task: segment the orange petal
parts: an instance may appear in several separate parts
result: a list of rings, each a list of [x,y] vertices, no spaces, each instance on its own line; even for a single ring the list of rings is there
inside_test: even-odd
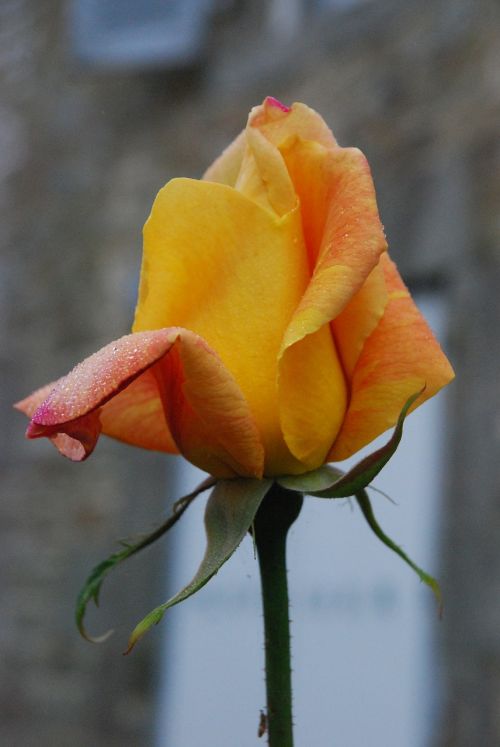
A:
[[[262,477],[264,465],[264,450],[256,426],[240,388],[218,356],[201,337],[188,330],[179,330],[176,344],[171,353],[163,359],[161,366],[154,367],[171,431],[180,450],[190,461],[216,477],[225,477],[237,475],[247,477]]]
[[[177,454],[179,449],[175,442],[167,424],[162,401],[153,369],[151,368],[145,371],[105,404],[100,411],[100,418],[103,433],[126,443],[151,450]]]
[[[84,361],[58,382],[34,413],[26,436],[33,438],[49,436],[63,454],[79,461],[91,453],[100,434],[102,420],[109,434],[140,446],[153,443],[148,427],[154,419],[154,431],[158,438],[153,447],[168,451],[176,449],[170,431],[187,458],[216,476],[258,476],[262,474],[263,450],[247,405],[236,383],[214,352],[198,336],[187,330],[172,328],[128,335],[108,345]],[[18,404],[19,409],[29,413],[39,393]],[[170,428],[166,425],[165,414]]]
[[[317,185],[310,199],[303,199],[303,191],[299,193],[302,203],[303,221],[308,228],[308,239],[317,242],[321,238],[312,279],[287,330],[283,346],[284,349],[336,318],[362,286],[387,247],[378,213],[373,183],[367,161],[359,150],[352,148],[336,148],[328,151],[313,143],[296,143],[284,156],[292,171],[292,177],[296,185],[310,185],[314,175]]]
[[[299,196],[310,265],[314,267],[312,278],[284,335],[280,363],[280,382],[281,420],[285,439],[291,451],[312,469],[324,460],[341,427],[347,403],[347,387],[339,357],[352,365],[360,351],[365,338],[377,323],[383,311],[385,298],[380,299],[369,315],[360,317],[356,313],[356,295],[368,283],[363,299],[384,287],[383,280],[369,279],[386,245],[378,215],[373,185],[366,161],[358,150],[335,148],[329,151],[319,144],[295,140],[283,147],[283,154]],[[358,316],[356,329],[350,329],[350,336],[342,334],[344,327],[341,321],[337,352],[335,341],[331,336],[329,324],[350,304],[354,304],[345,316]],[[302,390],[308,391],[312,397],[299,406]],[[300,361],[306,359],[310,365],[307,378]]]
[[[330,207],[333,190],[332,184],[335,178],[332,166],[332,157],[329,150],[316,142],[303,140],[296,138],[287,140],[281,148],[281,152],[283,156],[297,195],[300,201],[304,236],[308,252],[311,274],[315,268],[323,239],[326,221]]]
[[[321,116],[312,109],[304,104],[295,102],[289,109],[272,97],[267,97],[261,105],[256,107],[251,111],[248,122],[249,126],[259,129],[271,143],[279,148],[289,137],[318,142],[328,148],[336,146],[336,141],[331,131]]]
[[[377,326],[383,315],[388,301],[388,294],[381,260],[368,276],[361,288],[353,297],[344,309],[332,323],[332,327],[347,379],[351,380],[358,359],[362,351],[365,342]]]
[[[344,423],[328,457],[328,461],[346,459],[394,424],[405,401],[425,384],[426,388],[417,404],[419,405],[452,380],[454,376],[453,370],[426,322],[415,305],[394,264],[387,255],[382,255],[381,261],[388,293],[388,302],[382,319],[366,341],[355,366],[352,378],[351,399]]]

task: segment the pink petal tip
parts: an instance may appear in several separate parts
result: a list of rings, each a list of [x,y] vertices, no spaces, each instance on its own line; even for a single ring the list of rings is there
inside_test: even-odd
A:
[[[275,107],[286,113],[290,112],[291,108],[285,105],[277,99],[275,97],[269,96],[264,100],[266,105]]]

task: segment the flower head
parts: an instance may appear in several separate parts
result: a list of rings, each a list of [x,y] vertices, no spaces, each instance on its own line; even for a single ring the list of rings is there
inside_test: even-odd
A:
[[[328,461],[347,458],[395,423],[407,398],[426,385],[420,403],[453,379],[452,369],[389,258],[367,160],[357,148],[341,148],[320,116],[302,103],[289,108],[270,97],[251,112],[246,128],[206,172],[203,180],[173,179],[159,192],[144,230],[144,256],[133,333],[112,343],[80,364],[66,377],[23,400],[18,407],[32,418],[27,437],[48,436],[62,453],[78,461],[90,455],[101,432],[137,446],[185,455],[190,461],[218,477],[294,474],[310,471]]]

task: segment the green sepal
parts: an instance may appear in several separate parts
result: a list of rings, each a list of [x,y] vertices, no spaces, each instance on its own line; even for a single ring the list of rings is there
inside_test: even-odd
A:
[[[417,566],[401,548],[383,532],[376,519],[373,511],[371,503],[366,491],[362,490],[355,497],[368,524],[378,539],[407,563],[414,571],[423,583],[427,585],[433,592],[438,603],[439,614],[441,617],[442,611],[442,596],[440,587],[437,580]]]
[[[286,489],[305,494],[313,495],[331,488],[342,478],[347,474],[345,472],[331,465],[326,464],[313,471],[297,475],[283,476],[276,478],[276,482],[282,487]]]
[[[222,480],[217,483],[208,500],[205,513],[205,527],[207,542],[206,551],[198,570],[191,582],[174,596],[150,612],[135,628],[130,636],[127,650],[123,653],[128,654],[143,635],[154,625],[159,623],[167,609],[183,601],[201,589],[219,570],[235,551],[245,536],[253,522],[259,506],[272,485],[272,480],[242,479]]]
[[[316,470],[302,475],[281,477],[276,480],[282,487],[322,498],[343,498],[352,496],[369,485],[391,458],[395,452],[401,440],[404,422],[410,408],[424,391],[425,387],[408,398],[401,411],[392,436],[385,445],[363,459],[356,465],[345,473],[329,465],[325,465]]]
[[[175,525],[195,497],[215,484],[215,480],[207,477],[194,491],[175,502],[172,509],[172,514],[158,527],[152,533],[142,536],[136,543],[122,542],[124,549],[116,552],[93,568],[86,580],[77,598],[75,614],[76,623],[79,631],[83,638],[93,643],[100,643],[107,639],[114,631],[110,630],[99,636],[91,636],[86,630],[84,624],[84,618],[87,606],[90,600],[94,600],[96,606],[98,606],[101,587],[106,577],[114,567],[154,542]]]

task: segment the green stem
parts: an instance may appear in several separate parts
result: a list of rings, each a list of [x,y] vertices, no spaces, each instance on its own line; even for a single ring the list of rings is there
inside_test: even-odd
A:
[[[269,747],[293,747],[292,698],[291,679],[289,611],[286,563],[286,542],[288,530],[299,514],[303,499],[301,494],[286,490],[275,483],[258,510],[254,525],[254,536],[258,555],[261,579],[265,636],[265,658],[267,701],[267,726]]]

